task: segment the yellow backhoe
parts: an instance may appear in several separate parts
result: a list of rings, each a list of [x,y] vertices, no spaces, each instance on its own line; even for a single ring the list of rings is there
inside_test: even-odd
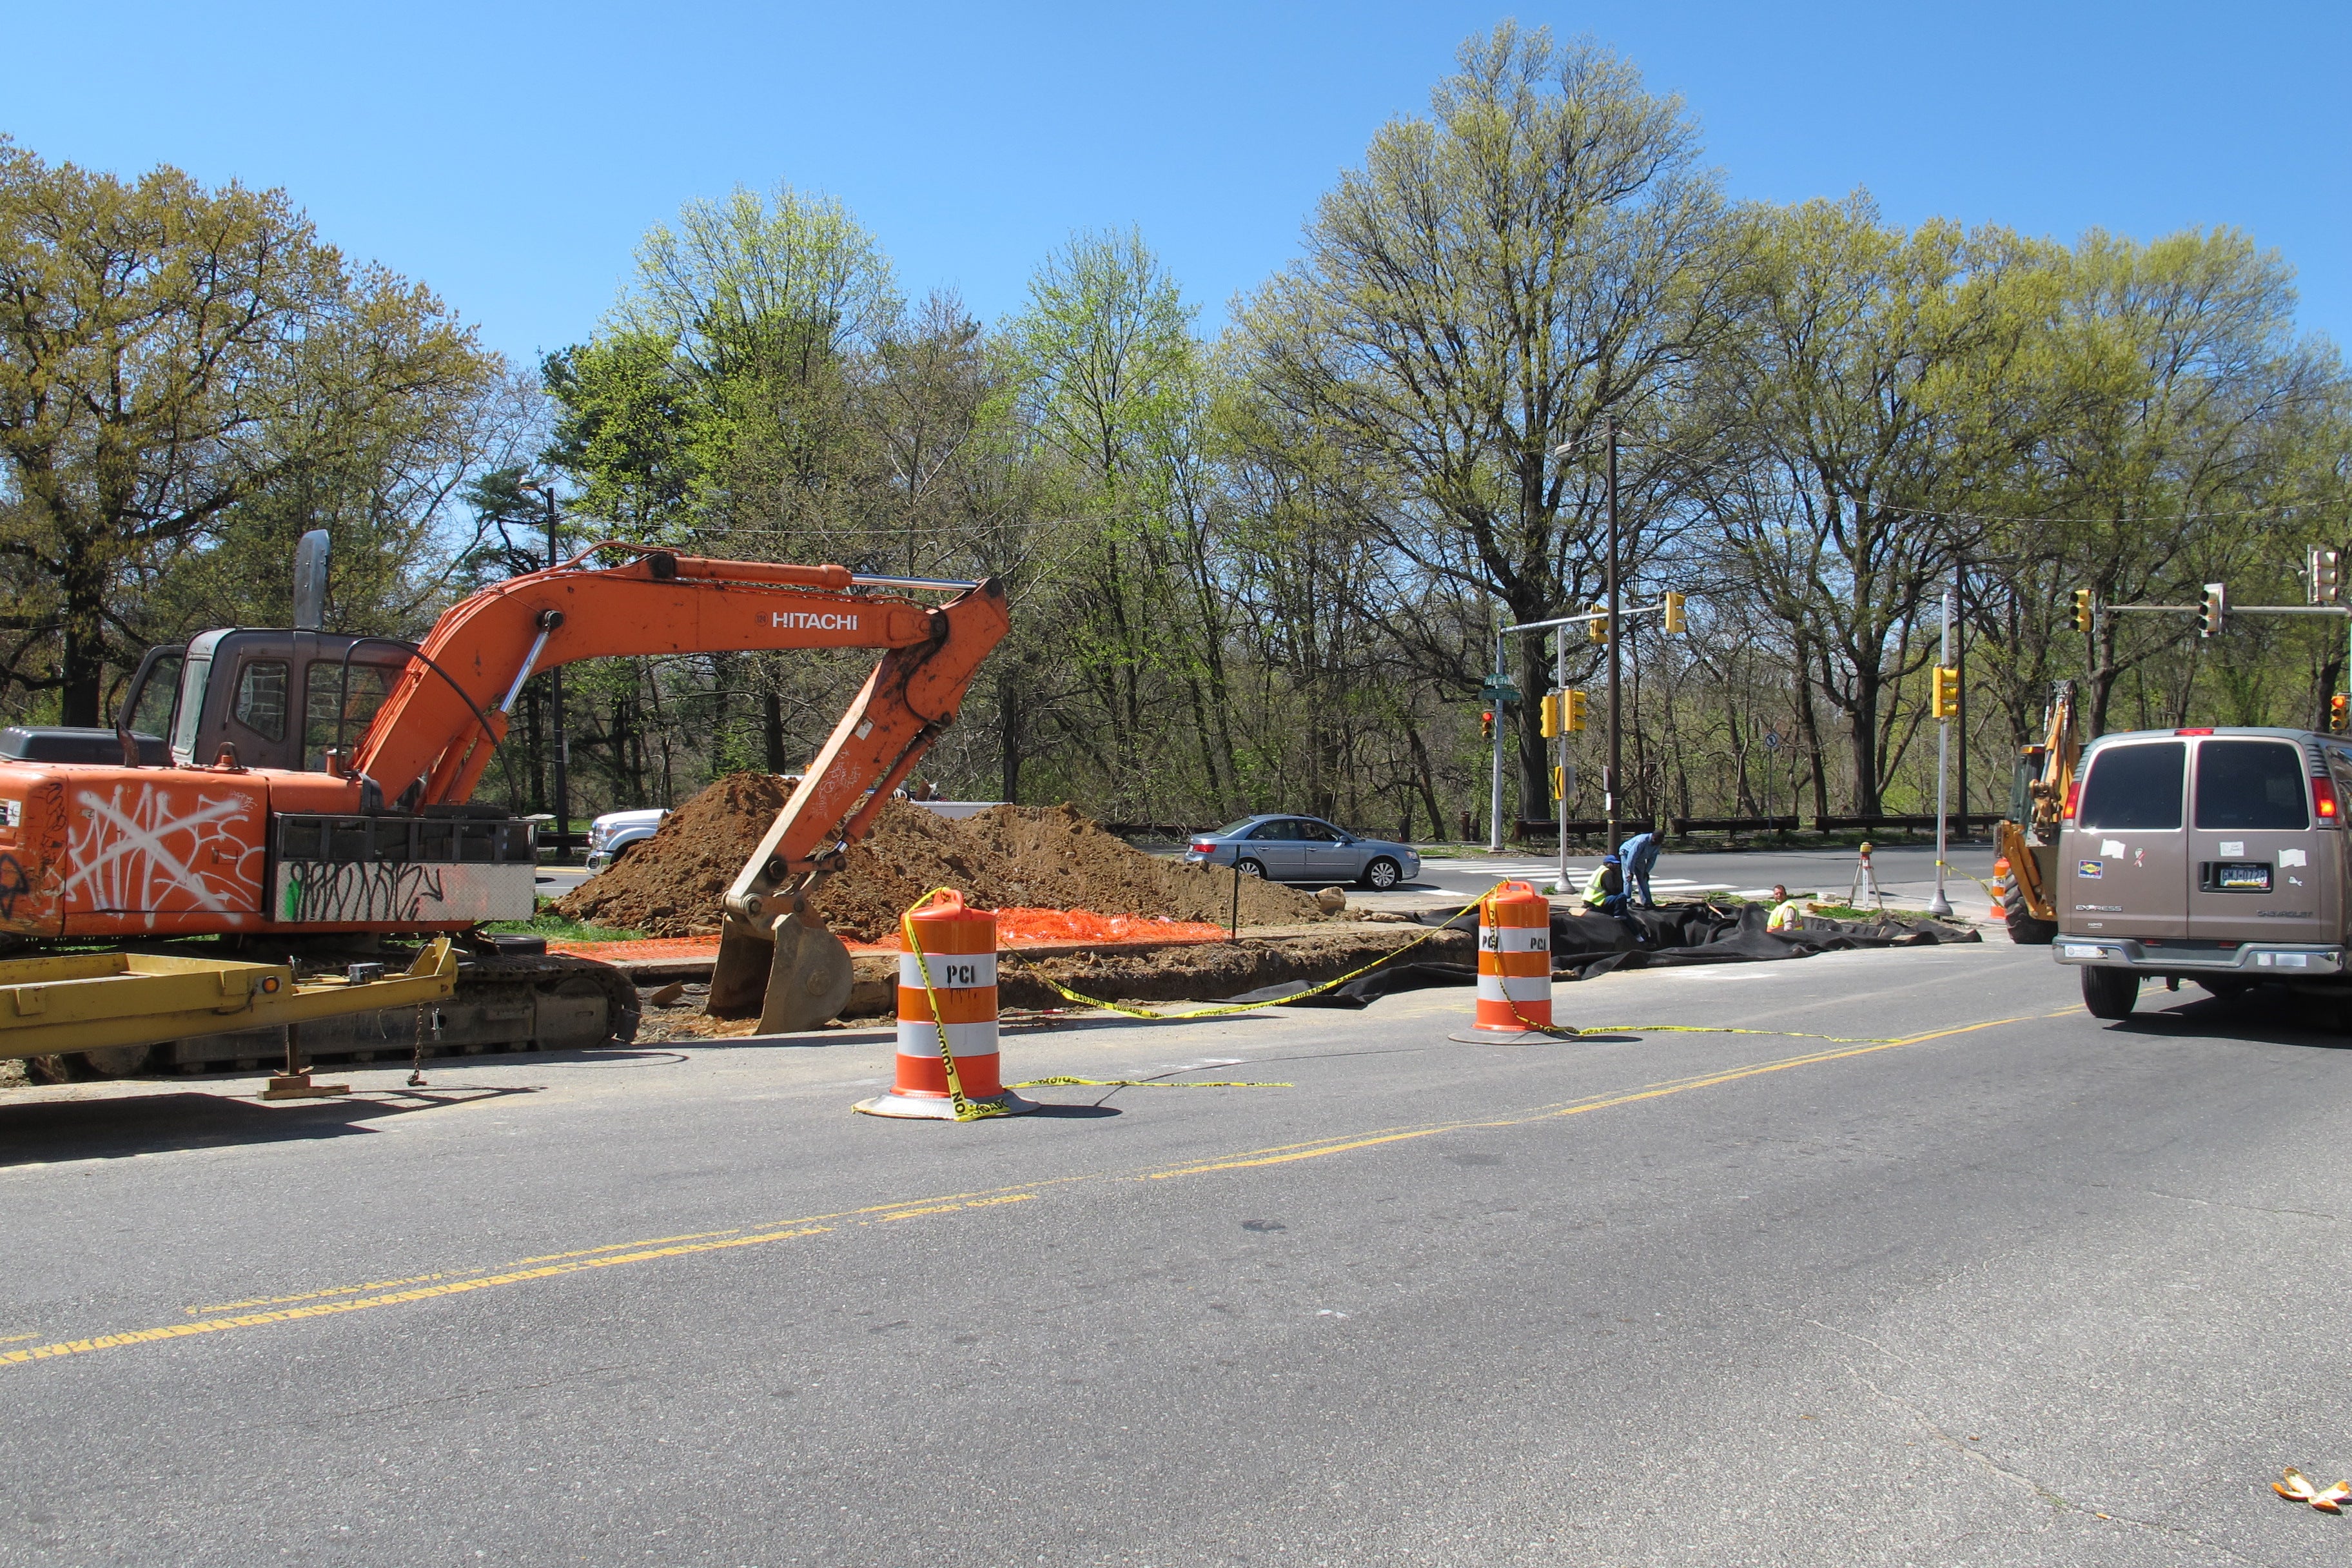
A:
[[[2012,791],[2011,817],[1997,824],[1994,889],[2013,942],[2048,945],[2057,933],[2058,915],[2051,892],[2055,881],[2059,832],[2083,748],[2076,729],[2074,685],[2072,681],[2055,681],[2041,742],[2021,749]]]

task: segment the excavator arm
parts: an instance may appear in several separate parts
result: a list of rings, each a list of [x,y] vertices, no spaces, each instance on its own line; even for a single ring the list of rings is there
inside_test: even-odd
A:
[[[461,601],[438,622],[347,760],[331,759],[331,769],[373,781],[386,799],[418,806],[464,802],[488,762],[525,680],[535,672],[586,658],[781,648],[878,647],[885,653],[723,900],[721,948],[711,987],[711,1012],[732,1016],[759,1007],[764,1030],[804,1029],[835,1015],[848,995],[847,950],[808,914],[807,896],[858,838],[940,732],[951,722],[979,667],[1010,627],[1003,588],[992,580],[971,584],[857,575],[845,568],[703,559],[629,545],[640,552],[635,563],[610,570],[579,570],[590,551],[565,566],[511,579]],[[947,603],[932,605],[889,594],[889,589],[955,592]]]

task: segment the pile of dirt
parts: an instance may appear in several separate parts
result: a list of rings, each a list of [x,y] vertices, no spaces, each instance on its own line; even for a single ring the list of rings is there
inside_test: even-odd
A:
[[[1050,807],[996,806],[968,819],[950,820],[907,802],[892,802],[878,816],[872,835],[848,851],[845,868],[820,887],[814,907],[832,929],[847,937],[876,942],[896,933],[899,914],[935,886],[954,886],[976,907],[1053,908],[1223,923],[1232,910],[1231,873],[1196,871],[1136,849],[1066,805]],[[784,780],[746,772],[723,778],[667,817],[656,835],[553,906],[566,918],[660,935],[708,934],[718,930],[719,900],[790,795]],[[1328,919],[1311,896],[1281,886],[1244,879],[1239,919],[1245,925],[1293,924]]]

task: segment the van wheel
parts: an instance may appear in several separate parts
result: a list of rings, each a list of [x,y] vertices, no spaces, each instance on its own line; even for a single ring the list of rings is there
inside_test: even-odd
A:
[[[2131,1016],[2141,984],[2140,976],[2133,971],[2105,966],[2085,966],[2081,973],[2081,984],[2085,1008],[2095,1017],[2107,1020],[2120,1020]]]

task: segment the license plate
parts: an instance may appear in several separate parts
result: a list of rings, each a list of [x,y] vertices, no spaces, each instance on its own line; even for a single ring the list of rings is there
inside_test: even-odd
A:
[[[2272,885],[2272,868],[2267,864],[2242,863],[2218,863],[2214,870],[2214,887],[2220,890],[2268,892]]]

